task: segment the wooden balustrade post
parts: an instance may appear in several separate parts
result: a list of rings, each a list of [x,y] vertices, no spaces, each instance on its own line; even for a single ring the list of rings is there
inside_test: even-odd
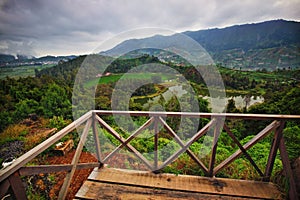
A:
[[[275,131],[273,139],[272,144],[269,155],[268,160],[266,167],[265,172],[263,179],[263,181],[267,181],[266,182],[270,181],[270,177],[273,169],[274,163],[277,153],[277,151],[279,147],[281,139],[282,139],[283,131],[285,125],[285,121],[281,120],[280,123],[279,127],[277,127],[276,131]]]
[[[95,116],[96,115],[97,115],[94,111],[92,114],[92,121],[93,119],[92,123],[93,135],[95,143],[95,147],[96,151],[97,159],[100,164],[101,167],[103,165],[102,160],[101,149],[99,137],[99,134],[97,126],[98,121],[97,120]]]
[[[7,179],[6,179],[2,182],[0,182],[0,199],[4,199],[4,197],[6,194],[10,186],[9,180]]]
[[[27,198],[25,189],[21,179],[18,172],[15,172],[15,173],[11,175],[8,179],[13,192],[15,197],[16,197],[17,200],[26,200]]]
[[[287,152],[283,136],[280,141],[279,149],[284,171],[289,182],[289,199],[296,200],[298,200],[298,196],[295,181],[293,175],[293,174]]]
[[[212,151],[210,160],[209,165],[209,171],[208,173],[209,177],[213,177],[214,175],[213,171],[214,171],[215,160],[217,149],[218,140],[221,130],[221,120],[222,120],[219,116],[216,120],[216,122],[214,130],[214,135],[212,147]]]
[[[154,171],[155,173],[158,169],[158,140],[159,136],[158,123],[158,117],[154,117]]]

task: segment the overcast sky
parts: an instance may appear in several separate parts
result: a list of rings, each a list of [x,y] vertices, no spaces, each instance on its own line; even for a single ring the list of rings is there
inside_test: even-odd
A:
[[[96,0],[0,0],[0,53],[11,54],[21,54],[38,56],[51,55],[76,55],[92,53],[104,41],[122,32],[138,28],[149,27],[154,27],[168,29],[180,32],[190,30],[196,30],[219,27],[217,28],[225,27],[237,24],[252,23],[275,19],[282,19],[300,21],[300,0],[189,0]]]

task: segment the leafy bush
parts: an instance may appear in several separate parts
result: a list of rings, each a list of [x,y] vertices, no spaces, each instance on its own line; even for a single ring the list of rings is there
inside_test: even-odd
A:
[[[63,116],[53,116],[52,119],[49,120],[49,127],[52,128],[57,128],[59,130],[63,129],[65,127],[72,122],[70,121],[72,120],[65,120]]]

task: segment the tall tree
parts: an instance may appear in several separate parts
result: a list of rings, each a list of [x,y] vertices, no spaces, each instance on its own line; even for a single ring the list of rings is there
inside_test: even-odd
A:
[[[72,117],[71,116],[71,104],[69,99],[68,98],[65,90],[59,86],[55,84],[51,84],[48,88],[45,93],[45,97],[44,95],[41,100],[41,105],[43,109],[43,112],[46,117],[60,116],[64,116],[68,118]]]

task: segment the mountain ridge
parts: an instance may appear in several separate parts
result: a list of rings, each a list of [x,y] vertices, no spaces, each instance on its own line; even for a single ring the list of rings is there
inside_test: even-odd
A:
[[[219,28],[203,30],[195,31],[187,31],[183,33],[189,36],[199,42],[206,48],[207,37],[213,38],[217,38],[216,34],[220,34],[224,37],[218,39],[224,43],[229,40],[230,42],[234,41],[238,43],[244,43],[249,42],[244,50],[248,48],[254,49],[261,46],[254,46],[256,45],[260,45],[264,48],[269,47],[269,48],[276,47],[280,45],[286,45],[292,43],[300,44],[300,37],[296,37],[300,35],[300,23],[293,21],[288,21],[280,19],[281,20],[274,20],[257,23],[246,24],[240,25],[236,25],[219,29]],[[264,44],[259,44],[260,41],[264,41],[267,40],[271,40],[270,43]],[[230,49],[237,48],[243,48],[243,45],[229,47]],[[202,37],[204,36],[199,33],[206,33],[205,38]],[[207,46],[208,50],[212,50],[210,46]],[[222,49],[220,50],[227,50],[226,48]],[[248,34],[245,32],[248,31]]]
[[[237,25],[219,29],[220,28],[209,29],[194,31],[186,31],[182,33],[193,39],[205,48],[210,55],[214,59],[215,63],[219,63],[230,68],[241,68],[249,70],[255,70],[264,68],[271,70],[286,68],[298,68],[300,65],[300,22],[292,21],[281,20],[274,20],[257,23]],[[150,44],[161,43],[174,39],[175,35],[168,36],[156,35],[151,37],[140,39],[131,39],[121,42],[113,48],[100,54],[108,55],[112,56],[121,55],[128,49],[134,49],[133,46],[138,46],[142,47]],[[147,53],[158,57],[163,60],[167,61],[168,54],[161,54],[161,52],[155,52],[141,48],[140,52],[136,52],[133,54],[142,54]]]

